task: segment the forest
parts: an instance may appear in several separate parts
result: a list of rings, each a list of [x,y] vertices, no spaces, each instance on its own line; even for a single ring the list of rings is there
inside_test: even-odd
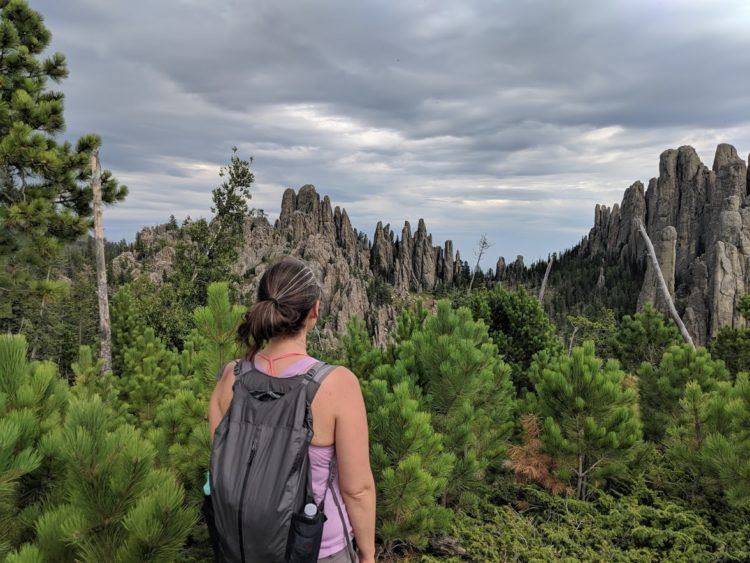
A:
[[[376,480],[378,558],[384,561],[748,561],[750,551],[750,329],[725,327],[707,348],[685,343],[673,321],[651,306],[636,311],[632,276],[611,265],[613,286],[603,295],[590,293],[600,267],[563,252],[551,277],[549,295],[540,302],[534,288],[545,266],[536,263],[511,285],[479,272],[475,281],[468,263],[454,285],[436,291],[395,295],[385,280],[369,279],[369,301],[390,304],[398,311],[384,343],[375,345],[367,320],[352,316],[342,334],[309,339],[310,353],[331,363],[346,365],[359,377],[368,412],[372,466]],[[212,194],[211,217],[167,222],[161,228],[175,241],[174,266],[160,276],[118,277],[111,260],[125,250],[154,253],[142,240],[106,244],[111,331],[112,370],[103,369],[96,284],[90,156],[103,142],[94,134],[73,143],[62,141],[64,98],[53,86],[68,74],[63,54],[44,55],[52,36],[41,16],[23,0],[0,0],[0,48],[0,412],[0,561],[11,563],[120,561],[212,561],[207,528],[200,511],[210,451],[207,405],[219,367],[243,354],[235,330],[254,297],[234,268],[247,219],[264,213],[251,207],[254,178],[250,160],[233,150]],[[102,200],[109,206],[125,200],[128,190],[106,169],[101,175]],[[750,321],[750,294],[739,299],[737,313]]]

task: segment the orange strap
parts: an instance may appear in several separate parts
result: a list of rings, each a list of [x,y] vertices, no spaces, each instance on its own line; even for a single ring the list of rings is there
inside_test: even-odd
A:
[[[269,366],[270,375],[276,375],[274,369],[273,362],[280,359],[296,355],[301,355],[303,356],[308,354],[297,352],[290,352],[282,354],[273,358],[264,354],[260,352],[257,352],[256,355],[264,359],[268,362]]]

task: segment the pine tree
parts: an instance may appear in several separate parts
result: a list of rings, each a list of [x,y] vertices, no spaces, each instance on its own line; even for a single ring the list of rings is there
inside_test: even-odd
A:
[[[347,324],[346,332],[340,339],[339,355],[341,364],[345,365],[361,379],[368,379],[376,368],[383,363],[383,354],[381,350],[373,345],[372,340],[368,334],[363,320],[356,316],[351,318]]]
[[[747,373],[740,373],[733,386],[723,385],[726,390],[725,394],[720,391],[714,394],[714,401],[709,407],[711,426],[711,433],[706,437],[704,459],[710,470],[719,482],[730,504],[747,509],[750,508],[750,380]]]
[[[0,525],[3,532],[0,536],[0,558],[7,554],[29,532],[28,528],[39,503],[47,492],[47,474],[39,448],[40,441],[47,432],[59,426],[67,401],[68,393],[66,383],[59,378],[55,364],[47,362],[28,363],[27,358],[28,350],[25,338],[21,335],[5,335],[0,335]]]
[[[431,415],[422,410],[405,373],[397,367],[384,365],[383,370],[396,371],[388,379],[403,380],[392,388],[384,379],[373,379],[362,383],[363,391],[368,410],[372,465],[377,484],[378,530],[387,554],[399,543],[406,542],[419,547],[425,546],[428,536],[445,528],[449,514],[438,504],[438,498],[444,493],[455,457],[444,451],[442,436],[433,428]]]
[[[219,186],[212,191],[213,205],[211,210],[215,215],[216,229],[214,247],[210,248],[214,263],[230,265],[236,257],[243,238],[245,218],[252,213],[248,205],[251,196],[251,188],[255,178],[251,169],[252,157],[249,161],[238,157],[238,148],[233,146],[229,165],[220,169],[219,176],[223,180]]]
[[[45,435],[42,442],[42,451],[60,465],[61,471],[57,473],[43,512],[36,522],[35,548],[42,560],[59,561],[173,561],[178,559],[183,543],[195,521],[195,512],[183,507],[184,492],[169,472],[154,469],[154,448],[131,426],[121,425],[99,398],[95,396],[86,400],[71,400],[64,424]],[[8,560],[24,561],[25,557],[18,555]]]
[[[207,422],[207,412],[208,400],[215,386],[218,370],[227,362],[238,357],[240,350],[235,338],[237,326],[244,312],[242,307],[230,305],[227,283],[215,283],[208,286],[208,306],[196,308],[193,314],[195,326],[180,355],[172,353],[174,380],[179,383],[157,394],[157,405],[148,437],[157,446],[159,462],[177,469],[181,479],[191,492],[200,490],[208,466],[210,443]]]
[[[721,496],[720,486],[711,476],[704,459],[705,444],[709,433],[716,430],[716,425],[709,422],[713,394],[705,392],[697,382],[689,381],[675,411],[675,415],[665,433],[666,459],[669,463],[664,468],[669,474],[667,481],[671,486],[671,492],[678,492],[682,498],[696,500],[702,497],[705,500],[715,500]],[[726,422],[722,425],[724,432],[728,426]]]
[[[208,467],[210,448],[210,441],[206,416],[208,401],[195,395],[192,391],[182,390],[160,403],[152,427],[146,436],[156,449],[158,465],[175,470],[180,481],[187,489],[192,501],[202,500],[202,486],[205,481],[205,473]]]
[[[531,387],[526,375],[526,371],[531,363],[534,354],[543,349],[553,350],[562,348],[556,336],[554,326],[547,316],[540,302],[522,289],[511,291],[498,285],[488,290],[485,289],[473,292],[467,298],[465,302],[476,318],[481,319],[485,321],[503,359],[511,365],[513,381],[519,395]]]
[[[72,391],[80,395],[89,396],[97,394],[107,403],[116,400],[114,377],[110,371],[101,375],[101,368],[103,364],[103,359],[99,358],[95,359],[93,352],[90,346],[79,346],[78,360],[71,364],[71,369],[73,373],[75,385]]]
[[[89,178],[88,159],[90,152],[101,144],[98,136],[88,135],[80,138],[74,148],[69,142],[58,144],[54,137],[64,130],[63,93],[49,89],[49,82],[60,82],[68,73],[64,56],[57,52],[44,59],[43,54],[50,42],[51,35],[39,13],[31,9],[24,0],[3,0],[0,4],[0,160],[0,285],[4,293],[0,316],[14,333],[23,330],[29,312],[42,310],[51,301],[64,295],[66,283],[55,275],[52,266],[64,243],[75,240],[85,234],[90,224],[92,195],[87,182]],[[123,200],[127,191],[106,170],[102,176],[103,198],[107,204]]]
[[[203,377],[203,389],[211,391],[215,384],[215,376],[218,370],[226,363],[239,357],[242,352],[237,341],[237,328],[245,312],[245,308],[230,303],[229,284],[225,282],[217,282],[209,285],[207,289],[206,306],[196,308],[193,313],[193,319],[195,327],[191,334],[190,339],[202,357],[201,362]]]
[[[713,340],[710,345],[710,350],[712,357],[723,360],[731,373],[736,374],[743,371],[750,371],[750,329],[746,328],[735,328],[726,326],[720,329],[719,333]]]
[[[677,328],[672,320],[666,318],[652,306],[648,304],[643,310],[633,315],[624,316],[618,331],[612,335],[611,344],[615,357],[620,360],[624,368],[632,373],[636,371],[642,363],[646,362],[654,367],[658,365],[664,353],[670,346],[680,344],[682,339]]]
[[[404,308],[396,319],[396,327],[393,336],[393,341],[397,344],[406,340],[410,339],[414,332],[422,327],[429,313],[424,306],[424,302],[420,299],[415,302],[413,308]]]
[[[707,505],[715,506],[717,500],[725,500],[737,507],[750,508],[750,382],[746,373],[741,373],[733,385],[726,381],[718,382],[712,391],[706,392],[696,381],[690,381],[687,385],[665,439],[667,459],[675,466],[670,482],[680,484],[682,497],[692,501],[702,498]]]
[[[149,427],[155,416],[160,403],[167,398],[174,395],[180,388],[186,385],[186,379],[181,372],[181,364],[179,354],[169,349],[156,337],[152,328],[148,327],[137,337],[133,346],[124,350],[124,369],[117,380],[120,399],[126,404],[130,416],[129,421],[141,427]]]
[[[633,446],[641,439],[641,429],[637,411],[637,395],[614,359],[604,364],[595,354],[593,343],[587,342],[581,347],[574,347],[571,356],[560,356],[542,371],[535,392],[535,407],[543,425],[540,437],[545,451],[553,457],[557,467],[556,478],[574,483],[576,499],[587,499],[592,481],[603,475],[608,466],[624,461],[633,451]]]
[[[443,500],[445,504],[463,500],[470,500],[479,490],[487,478],[487,471],[491,466],[499,467],[503,459],[507,439],[511,433],[514,402],[509,367],[502,362],[483,322],[473,320],[467,308],[453,309],[449,301],[441,299],[438,303],[436,315],[427,318],[422,328],[415,330],[410,339],[401,343],[397,364],[401,365],[423,392],[422,408],[434,414],[435,427],[443,434],[447,450],[456,455],[456,462]]]
[[[193,221],[188,218],[182,228],[182,239],[176,248],[175,267],[169,276],[169,282],[175,287],[177,298],[185,309],[189,311],[200,305],[204,304],[208,286],[214,282],[228,280],[234,284],[238,281],[234,266],[243,243],[245,218],[256,213],[252,210],[247,206],[251,196],[251,189],[254,179],[250,161],[241,159],[237,153],[237,148],[233,147],[229,165],[221,168],[219,174],[223,181],[212,193],[214,218],[209,222],[204,219]]]
[[[540,438],[541,432],[539,418],[532,414],[526,414],[521,417],[520,422],[523,433],[523,444],[511,446],[508,451],[508,465],[514,472],[516,479],[519,483],[536,483],[548,490],[555,495],[572,493],[572,488],[555,477],[555,465],[552,456],[544,451],[544,444]]]
[[[131,287],[127,284],[118,289],[118,291],[112,296],[111,305],[113,354],[113,372],[119,375],[125,373],[125,353],[127,349],[135,345],[137,336],[145,330],[146,320],[136,305]]]
[[[582,315],[569,315],[568,320],[573,327],[573,332],[567,347],[571,348],[577,342],[582,342],[588,340],[593,341],[596,348],[603,357],[610,357],[612,350],[611,348],[613,340],[617,340],[617,328],[613,310],[609,309],[601,309],[592,318]]]
[[[133,344],[135,335],[139,334],[147,326],[153,328],[156,335],[168,346],[179,349],[184,345],[184,340],[192,328],[192,319],[193,307],[185,308],[179,300],[174,287],[168,283],[156,284],[144,275],[121,286],[113,296],[111,302],[113,341],[113,350],[122,349]],[[112,356],[117,366],[117,355]]]
[[[147,435],[156,448],[156,461],[158,465],[172,469],[176,474],[179,481],[186,489],[188,504],[197,509],[203,500],[203,489],[210,458],[210,438],[207,419],[208,400],[215,386],[217,372],[226,362],[238,357],[241,352],[236,340],[236,328],[244,313],[244,308],[230,304],[228,283],[213,283],[208,288],[207,305],[193,311],[194,328],[177,359],[180,384],[161,396]],[[207,532],[205,525],[198,524],[191,531],[191,544],[207,546]],[[203,553],[195,553],[199,557],[209,557]]]
[[[666,429],[674,417],[688,382],[695,381],[705,392],[714,389],[718,381],[728,381],[730,376],[722,361],[713,359],[705,348],[692,349],[689,345],[684,344],[679,346],[675,345],[667,349],[657,367],[644,362],[638,371],[641,412],[645,438],[652,441],[662,440]]]

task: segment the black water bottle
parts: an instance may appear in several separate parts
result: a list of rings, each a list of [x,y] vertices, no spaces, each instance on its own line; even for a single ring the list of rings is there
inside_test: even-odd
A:
[[[327,516],[313,503],[307,503],[301,511],[292,515],[286,553],[286,563],[317,563],[322,538],[323,526]]]

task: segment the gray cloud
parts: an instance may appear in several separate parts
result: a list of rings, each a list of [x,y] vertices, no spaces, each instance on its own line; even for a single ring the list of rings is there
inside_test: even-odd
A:
[[[41,0],[32,4],[41,11],[53,33],[53,48],[67,55],[72,76],[64,83],[68,137],[94,131],[104,136],[103,160],[132,190],[127,202],[110,210],[109,238],[132,238],[138,227],[177,216],[208,214],[211,190],[233,144],[254,157],[257,182],[255,205],[277,214],[283,189],[313,183],[336,204],[345,205],[355,226],[369,234],[381,218],[399,231],[403,221],[424,217],[437,242],[451,237],[466,257],[483,231],[494,241],[493,255],[539,257],[576,243],[591,225],[595,202],[616,202],[630,182],[657,174],[658,154],[665,148],[692,143],[707,163],[717,142],[733,142],[740,150],[750,147],[746,113],[750,88],[749,5],[738,1],[716,6],[706,1],[632,1],[428,2],[336,1],[307,2],[163,0],[159,1]]]

